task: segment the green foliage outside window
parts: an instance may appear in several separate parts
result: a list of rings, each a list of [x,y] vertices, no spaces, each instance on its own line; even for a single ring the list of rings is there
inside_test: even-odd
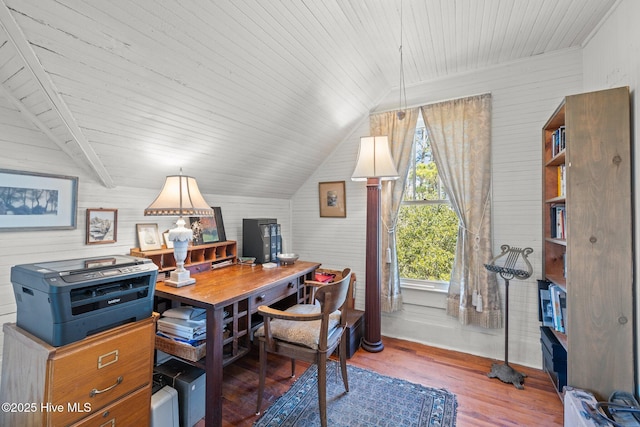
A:
[[[397,238],[398,261],[401,278],[442,281],[449,281],[454,258],[457,238],[458,222],[457,214],[447,204],[423,204],[421,205],[401,205],[398,219]]]

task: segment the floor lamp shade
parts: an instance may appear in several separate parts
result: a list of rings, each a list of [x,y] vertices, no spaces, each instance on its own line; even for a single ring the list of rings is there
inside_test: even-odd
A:
[[[195,283],[195,279],[190,277],[189,271],[184,268],[184,261],[186,257],[188,244],[193,239],[193,231],[185,226],[183,215],[196,216],[214,216],[214,211],[205,200],[201,194],[194,177],[179,175],[167,176],[163,187],[160,193],[148,208],[144,212],[145,216],[178,216],[176,227],[170,230],[168,239],[173,242],[174,250],[174,257],[176,261],[176,269],[172,271],[169,279],[164,283],[171,286],[180,287]]]
[[[365,329],[362,344],[363,349],[370,352],[377,352],[382,351],[384,347],[381,338],[380,280],[380,250],[381,180],[390,180],[399,178],[389,147],[388,138],[384,136],[372,136],[368,137],[362,137],[357,161],[352,180],[356,181],[367,180],[366,256],[365,287],[365,313],[364,317]]]
[[[395,166],[391,153],[387,136],[369,136],[361,138],[357,162],[355,169],[352,175],[352,180],[357,181],[362,181],[376,177],[385,180],[393,180],[398,179],[399,175]]]

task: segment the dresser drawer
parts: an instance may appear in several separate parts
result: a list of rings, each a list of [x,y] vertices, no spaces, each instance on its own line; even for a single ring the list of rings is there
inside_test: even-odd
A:
[[[294,282],[289,282],[271,288],[260,293],[255,294],[252,298],[252,311],[255,312],[258,306],[263,305],[270,305],[284,298],[297,292],[297,284]]]
[[[61,405],[65,408],[74,404],[78,407],[90,407],[90,413],[95,412],[125,395],[150,383],[152,372],[152,357],[154,346],[155,322],[143,322],[143,324],[134,324],[117,329],[117,332],[101,334],[97,337],[90,337],[79,342],[77,346],[70,346],[59,352],[50,360],[47,374],[45,402],[50,402],[54,405]],[[84,417],[87,413],[65,410],[48,414],[51,425],[67,425]]]
[[[71,426],[74,427],[102,427],[135,426],[148,426],[150,423],[150,416],[151,384],[128,396],[94,413],[90,416]]]

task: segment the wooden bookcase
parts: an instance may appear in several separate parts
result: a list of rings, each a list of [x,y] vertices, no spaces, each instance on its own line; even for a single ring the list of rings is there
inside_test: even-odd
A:
[[[189,247],[185,261],[185,268],[190,270],[193,273],[236,263],[237,259],[237,241],[226,241],[206,244]],[[158,280],[164,280],[176,267],[173,248],[162,248],[164,249],[142,251],[139,247],[130,249],[130,255],[150,259],[159,267]]]
[[[543,154],[542,212],[543,220],[543,278],[566,292],[565,334],[549,328],[566,351],[567,385],[592,391],[605,401],[614,390],[635,390],[633,349],[634,335],[632,222],[631,189],[630,100],[628,86],[566,97],[544,126],[542,138]],[[552,210],[563,206],[564,233],[558,233]],[[554,149],[554,133],[563,126],[566,147],[560,144]],[[559,182],[562,178],[559,167],[564,167],[564,192]]]

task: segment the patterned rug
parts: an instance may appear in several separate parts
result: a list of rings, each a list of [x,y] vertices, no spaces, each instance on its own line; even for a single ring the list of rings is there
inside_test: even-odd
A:
[[[377,427],[424,427],[429,426],[454,427],[456,423],[457,402],[455,395],[443,389],[435,389],[412,383],[399,379],[383,376],[368,370],[348,365],[349,392],[345,393],[338,362],[330,361],[327,370],[327,409],[328,427],[354,427],[358,426]],[[317,392],[317,367],[313,364],[292,386],[288,391],[269,407],[261,418],[255,422],[254,427],[292,426],[311,427],[320,425]]]

